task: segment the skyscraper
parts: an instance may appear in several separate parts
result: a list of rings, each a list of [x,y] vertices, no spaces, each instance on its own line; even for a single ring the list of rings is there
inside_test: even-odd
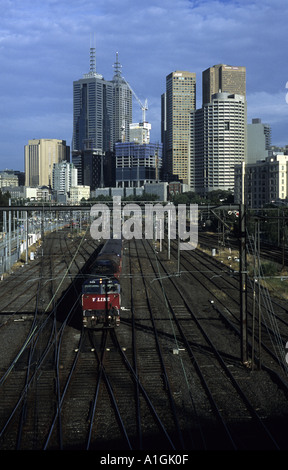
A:
[[[52,175],[54,163],[58,163],[65,160],[69,161],[70,148],[66,146],[66,141],[55,139],[33,139],[28,141],[28,145],[25,145],[25,186],[30,186],[34,187],[39,186],[52,186]]]
[[[221,92],[226,92],[232,94],[237,94],[242,95],[246,98],[246,67],[240,66],[232,66],[223,64],[219,64],[211,67],[202,72],[202,104],[204,105],[211,102],[213,94]]]
[[[190,184],[190,148],[191,120],[191,111],[196,109],[196,74],[192,72],[182,71],[176,71],[169,74],[166,78],[166,93],[162,95],[162,121],[161,126],[163,142],[165,151],[165,172],[181,179],[183,183]],[[163,122],[164,118],[167,122]]]
[[[73,130],[72,151],[74,154],[86,150],[93,150],[102,154],[107,150],[111,149],[113,138],[113,84],[103,79],[103,75],[96,73],[95,48],[90,48],[90,69],[89,73],[83,75],[82,79],[73,82]]]
[[[115,72],[114,76],[112,80],[113,88],[113,101],[114,105],[113,118],[113,138],[112,140],[113,144],[120,141],[129,141],[129,126],[132,122],[132,93],[130,88],[122,76],[121,71],[121,65],[118,59],[118,51],[116,54],[116,61],[114,65]]]
[[[246,100],[243,95],[224,93],[217,93],[212,96],[211,102],[206,104],[196,111],[192,113],[191,154],[191,189],[203,195],[211,191],[220,189],[233,191],[234,187],[234,183],[235,165],[245,162],[247,142],[247,117]]]
[[[73,82],[73,144],[72,149],[74,152],[92,149],[103,153],[113,149],[114,143],[122,139],[123,130],[128,141],[129,139],[129,124],[132,123],[132,93],[126,82],[121,75],[121,65],[118,60],[118,53],[116,53],[116,61],[114,65],[115,73],[112,81],[106,81],[102,75],[96,72],[95,48],[90,47],[90,69],[89,73],[85,74],[82,79]]]
[[[121,66],[118,60],[118,53],[116,54],[115,73],[111,81],[105,80],[103,76],[96,72],[96,65],[95,48],[90,47],[90,71],[79,80],[73,82],[73,133],[72,148],[73,162],[78,170],[78,183],[88,185],[93,189],[103,183],[103,178],[99,176],[105,166],[105,155],[112,152],[115,143],[129,137],[129,126],[132,121],[132,93],[128,85],[121,75]]]
[[[261,119],[257,118],[253,118],[251,124],[247,124],[247,163],[253,163],[259,160],[264,159],[269,156],[269,152],[271,144],[271,128],[269,124],[265,124],[261,122]]]
[[[202,108],[191,113],[191,154],[190,177],[190,189],[204,195],[211,191],[219,189],[234,191],[234,179],[235,165],[245,161],[247,154],[247,116],[246,93],[246,68],[241,66],[234,66],[219,64],[202,71]]]
[[[73,164],[66,161],[63,161],[59,163],[54,163],[53,167],[52,178],[52,185],[54,196],[57,201],[66,203],[66,199],[71,187],[77,186],[77,170]]]

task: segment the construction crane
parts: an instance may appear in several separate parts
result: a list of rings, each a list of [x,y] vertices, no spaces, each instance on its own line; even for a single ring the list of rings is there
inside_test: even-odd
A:
[[[123,79],[129,88],[139,104],[142,110],[142,121],[143,123],[146,122],[146,112],[148,109],[148,102],[146,98],[145,101],[144,106],[130,85],[124,77],[122,76]]]

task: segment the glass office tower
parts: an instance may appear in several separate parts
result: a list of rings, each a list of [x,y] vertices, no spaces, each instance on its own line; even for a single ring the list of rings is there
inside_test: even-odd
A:
[[[190,184],[190,145],[191,123],[191,111],[196,110],[196,74],[192,72],[182,71],[176,71],[169,74],[166,78],[166,93],[162,95],[162,125],[161,123],[162,136],[165,152],[165,173],[176,176],[186,184]],[[165,129],[165,134],[162,130]]]
[[[115,75],[111,81],[105,80],[102,75],[96,72],[95,61],[95,52],[94,48],[90,48],[90,72],[84,75],[82,79],[73,82],[73,141],[72,148],[73,152],[91,149],[101,152],[104,152],[113,150],[114,143],[123,139],[123,134],[126,141],[129,141],[129,124],[132,123],[132,94],[130,89],[126,82],[121,75],[121,66],[118,60],[118,52],[116,56]]]
[[[111,81],[105,80],[103,76],[96,72],[95,59],[95,49],[90,47],[90,70],[88,74],[84,74],[83,78],[73,82],[73,128],[72,151],[72,160],[78,170],[78,184],[88,185],[93,188],[99,186],[99,171],[97,169],[100,163],[105,164],[103,160],[106,154],[113,151],[115,143],[122,139],[129,138],[129,124],[132,123],[132,94],[130,88],[121,75],[121,66],[118,60],[118,53],[116,57],[115,70],[115,75]],[[101,186],[104,180],[101,176]],[[98,175],[94,179],[93,174]]]

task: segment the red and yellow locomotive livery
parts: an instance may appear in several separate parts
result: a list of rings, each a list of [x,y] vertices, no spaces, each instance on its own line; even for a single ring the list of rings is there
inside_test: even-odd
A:
[[[101,327],[108,328],[119,326],[120,322],[121,293],[120,290],[120,275],[122,267],[122,241],[117,239],[110,239],[105,244],[92,267],[91,273],[82,286],[82,300],[83,322],[84,327],[93,329]]]

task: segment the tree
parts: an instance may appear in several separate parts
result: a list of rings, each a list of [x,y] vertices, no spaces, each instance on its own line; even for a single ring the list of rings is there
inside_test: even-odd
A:
[[[8,206],[9,204],[9,200],[11,197],[10,193],[8,192],[2,193],[1,189],[0,191],[0,206]]]

